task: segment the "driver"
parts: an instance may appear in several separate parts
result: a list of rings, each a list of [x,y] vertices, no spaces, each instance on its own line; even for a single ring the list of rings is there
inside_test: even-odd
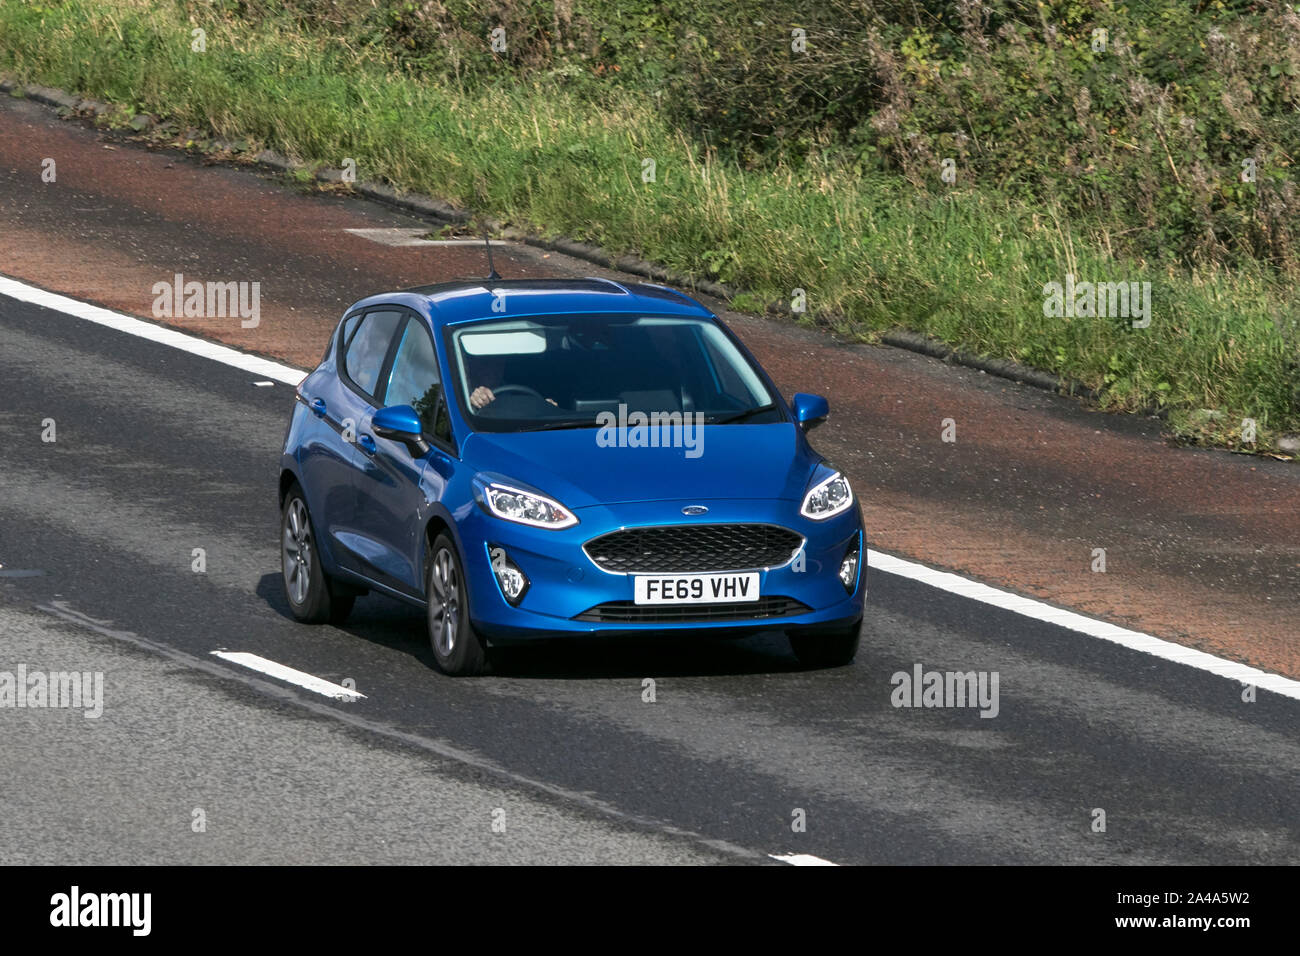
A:
[[[493,389],[503,386],[505,359],[502,355],[474,356],[469,363],[472,379],[481,383],[473,389],[470,395],[470,404],[475,411],[481,410],[497,399]],[[547,403],[558,407],[554,399],[546,398]]]
[[[470,404],[477,411],[496,400],[492,388],[501,386],[504,372],[504,358],[500,356],[478,356],[471,361],[471,371],[476,380],[483,383],[474,388],[470,395]]]

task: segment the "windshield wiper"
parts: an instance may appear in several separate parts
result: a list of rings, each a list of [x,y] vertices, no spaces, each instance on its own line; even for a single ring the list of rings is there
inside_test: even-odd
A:
[[[593,419],[582,419],[580,420],[568,420],[545,422],[519,429],[520,432],[526,432],[551,430],[585,428],[589,427],[593,428],[598,427],[598,423]]]
[[[775,409],[775,404],[771,403],[765,405],[738,412],[726,417],[719,417],[708,420],[705,424],[724,424],[735,423],[765,412],[771,411]]]

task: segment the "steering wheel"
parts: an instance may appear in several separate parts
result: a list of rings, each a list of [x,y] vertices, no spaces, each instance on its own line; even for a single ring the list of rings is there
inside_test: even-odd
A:
[[[539,401],[545,403],[546,399],[540,393],[528,386],[516,384],[505,384],[493,389],[492,390],[494,397],[499,397],[504,394],[509,394],[513,393],[529,395],[536,398]]]

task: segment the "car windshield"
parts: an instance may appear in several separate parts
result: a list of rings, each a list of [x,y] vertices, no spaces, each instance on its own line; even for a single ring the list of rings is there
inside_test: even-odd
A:
[[[488,320],[453,328],[450,349],[460,405],[475,430],[500,432],[600,426],[600,415],[698,413],[706,423],[759,423],[783,420],[769,392],[756,370],[716,323],[694,318],[626,315],[559,315],[516,319]]]

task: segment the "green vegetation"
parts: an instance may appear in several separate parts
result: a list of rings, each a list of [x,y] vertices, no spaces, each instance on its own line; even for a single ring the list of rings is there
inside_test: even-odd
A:
[[[810,320],[867,339],[893,327],[925,332],[964,350],[1039,366],[1098,389],[1107,408],[1165,408],[1176,434],[1236,446],[1243,417],[1258,420],[1260,445],[1300,426],[1300,321],[1293,281],[1300,270],[1300,201],[1291,172],[1300,144],[1300,15],[1279,2],[1044,0],[833,0],[812,5],[783,0],[446,0],[421,4],[391,0],[44,0],[0,0],[0,71],[109,100],[313,161],[358,160],[359,175],[442,197],[528,229],[577,237],[747,290],[741,304],[789,303],[795,288],[806,289]],[[1150,327],[1134,329],[1127,318],[1044,316],[1045,283],[1151,282]],[[488,35],[503,26],[506,50],[493,51]],[[206,31],[206,52],[193,51],[194,29]],[[806,53],[792,49],[796,29],[806,31]],[[654,182],[642,181],[645,158],[655,160]],[[1244,160],[1254,160],[1254,182],[1241,181]],[[953,159],[954,183],[941,177],[944,159]]]

